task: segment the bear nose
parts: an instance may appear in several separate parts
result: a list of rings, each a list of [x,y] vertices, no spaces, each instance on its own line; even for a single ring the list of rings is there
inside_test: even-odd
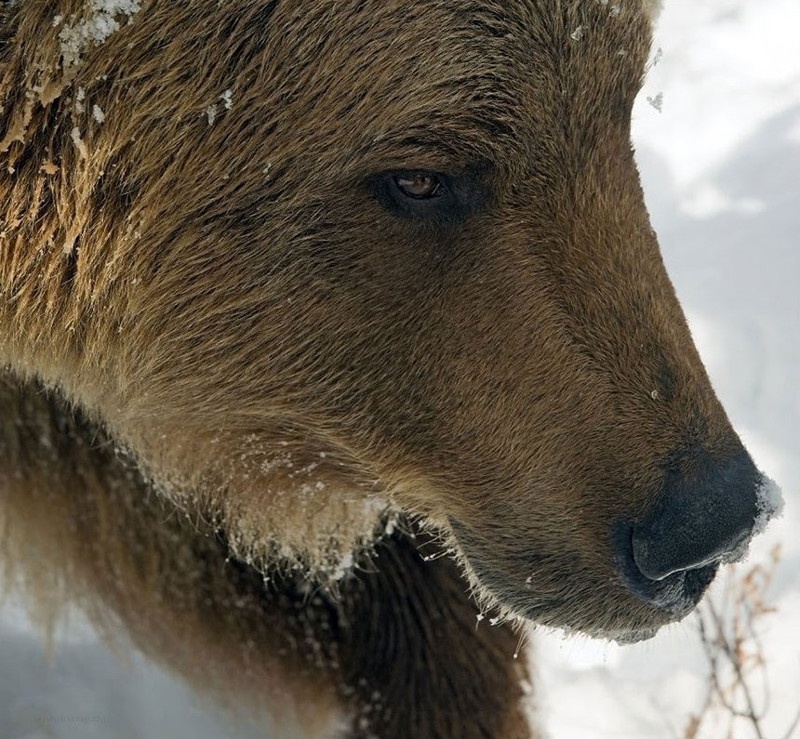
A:
[[[673,466],[666,475],[661,497],[653,508],[633,527],[632,538],[633,559],[640,572],[649,580],[660,581],[677,572],[695,570],[716,562],[738,558],[747,545],[753,531],[758,511],[757,492],[762,477],[747,453],[743,449],[733,457],[720,462],[704,452],[692,457],[691,462]]]

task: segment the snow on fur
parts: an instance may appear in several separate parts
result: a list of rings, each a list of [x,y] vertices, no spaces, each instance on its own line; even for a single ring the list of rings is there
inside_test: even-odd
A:
[[[784,509],[784,501],[780,486],[773,480],[762,474],[762,483],[757,490],[757,503],[758,513],[753,530],[753,536],[762,533],[770,520],[781,517]]]
[[[128,20],[140,10],[140,0],[92,0],[90,4],[90,14],[81,21],[65,25],[59,34],[63,68],[67,69],[79,63],[82,54],[91,46],[103,43],[121,27],[121,20]],[[53,25],[59,25],[62,20],[62,16],[55,16]]]

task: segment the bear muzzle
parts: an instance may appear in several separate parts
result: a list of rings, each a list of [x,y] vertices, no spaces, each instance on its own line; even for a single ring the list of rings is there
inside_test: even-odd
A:
[[[766,481],[742,448],[732,457],[718,459],[706,452],[695,453],[687,463],[671,465],[665,476],[661,493],[654,505],[638,521],[618,524],[614,536],[618,567],[624,583],[633,594],[652,606],[672,613],[678,618],[689,612],[697,603],[712,580],[720,563],[736,561],[743,557],[760,520],[764,515],[764,502],[761,493]]]

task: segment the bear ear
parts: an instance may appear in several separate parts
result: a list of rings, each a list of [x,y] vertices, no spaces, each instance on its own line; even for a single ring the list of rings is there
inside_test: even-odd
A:
[[[663,4],[663,0],[644,0],[645,9],[649,16],[652,24],[653,23],[654,25],[662,9]]]

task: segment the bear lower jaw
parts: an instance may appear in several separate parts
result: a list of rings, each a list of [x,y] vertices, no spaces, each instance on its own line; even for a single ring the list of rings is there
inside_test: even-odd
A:
[[[560,630],[567,634],[576,634],[623,644],[630,644],[651,639],[664,626],[681,620],[693,610],[711,577],[705,578],[692,589],[673,582],[662,585],[667,589],[662,600],[644,598],[631,591],[622,574],[610,580],[598,580],[593,586],[587,582],[578,584],[572,594],[563,590],[563,581],[549,583],[555,588],[551,593],[537,592],[535,578],[529,577],[522,586],[512,582],[503,572],[503,565],[484,556],[474,556],[468,543],[464,547],[464,539],[471,539],[468,530],[456,520],[450,519],[448,548],[453,550],[469,582],[481,614],[491,613],[496,616],[491,622],[527,622],[531,624]],[[591,604],[586,601],[587,589],[592,591]]]

